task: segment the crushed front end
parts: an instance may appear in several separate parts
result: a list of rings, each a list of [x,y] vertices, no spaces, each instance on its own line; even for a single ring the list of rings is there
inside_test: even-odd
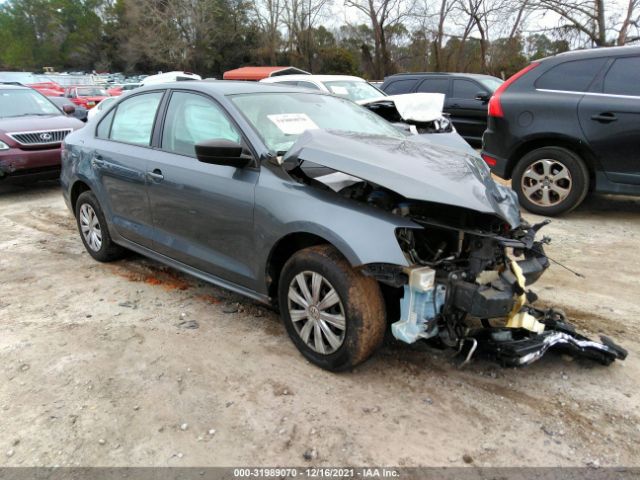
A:
[[[412,266],[398,269],[385,279],[377,272],[379,280],[402,290],[400,302],[400,319],[391,325],[393,336],[407,343],[428,339],[459,350],[466,356],[465,364],[476,352],[489,357],[506,366],[518,366],[533,363],[551,349],[595,360],[605,365],[625,358],[628,352],[604,336],[600,343],[578,334],[560,311],[538,309],[532,306],[538,297],[529,288],[550,265],[543,246],[549,239],[536,240],[536,234],[547,222],[534,225],[523,223],[514,229],[498,218],[453,208],[439,207],[440,219],[428,214],[436,210],[424,204],[407,202],[396,207],[395,213],[412,218],[422,229],[398,228],[397,237]],[[389,265],[378,270],[394,270]]]

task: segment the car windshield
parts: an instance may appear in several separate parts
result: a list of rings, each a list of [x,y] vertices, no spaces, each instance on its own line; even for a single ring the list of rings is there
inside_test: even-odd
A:
[[[60,110],[45,97],[33,90],[29,89],[0,89],[0,118],[4,118],[34,115],[61,115]]]
[[[329,91],[335,95],[341,96],[357,102],[357,101],[375,99],[386,96],[386,95],[365,81],[341,80],[337,80],[333,81],[326,81],[322,83],[327,87]]]
[[[310,129],[321,129],[405,138],[405,134],[377,115],[351,101],[327,95],[308,93],[271,93],[242,94],[231,96],[232,101],[260,135],[267,146],[274,152],[286,152],[303,132]]]
[[[481,84],[490,90],[491,94],[492,93],[503,83],[503,80],[497,78],[493,78],[489,77],[490,78],[481,78],[480,81]]]
[[[84,87],[82,88],[77,88],[77,95],[82,97],[97,96],[109,96],[105,89],[97,87]]]

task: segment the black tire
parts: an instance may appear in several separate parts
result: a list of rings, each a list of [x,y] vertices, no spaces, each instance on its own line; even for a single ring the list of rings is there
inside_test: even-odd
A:
[[[290,337],[303,356],[316,365],[326,370],[337,371],[349,369],[366,360],[382,344],[386,328],[386,315],[384,301],[377,281],[353,269],[344,257],[331,245],[320,245],[301,250],[292,256],[284,266],[279,279],[279,307],[285,326]],[[308,275],[312,272],[320,274],[327,282],[326,288],[333,287],[339,298],[338,304],[334,307],[344,314],[345,331],[335,330],[343,336],[342,344],[334,352],[319,353],[305,343],[298,329],[302,330],[306,322],[312,322],[312,317],[298,321],[295,326],[291,318],[289,306],[298,306],[294,303],[289,304],[289,288],[299,274]],[[317,330],[314,326],[311,334],[314,340]],[[322,292],[318,298],[323,299]]]
[[[521,205],[527,210],[533,213],[546,216],[554,216],[569,212],[578,206],[585,198],[589,190],[589,172],[583,160],[575,153],[567,149],[559,147],[544,147],[529,152],[517,163],[512,175],[512,188],[516,191]],[[543,188],[527,195],[523,188],[536,186],[536,181],[524,175],[530,175],[532,171],[540,173],[543,160],[550,160],[554,163],[551,166],[552,170],[557,172],[566,169],[570,175],[570,179],[563,178],[554,180],[551,175],[547,181],[551,183],[547,190],[547,194],[551,200],[550,205],[546,206],[535,201],[542,201]],[[549,188],[553,189],[556,185],[570,191],[563,200],[555,191],[550,191]],[[525,183],[523,187],[523,176]]]
[[[124,257],[127,251],[122,247],[114,243],[111,238],[107,227],[107,223],[101,208],[94,194],[90,191],[86,191],[81,193],[76,202],[75,211],[78,230],[83,243],[88,253],[96,260],[103,262],[110,262]],[[101,233],[101,240],[99,248],[97,249],[90,245],[85,237],[82,230],[81,219],[82,212],[85,205],[91,208],[97,219],[98,227]]]

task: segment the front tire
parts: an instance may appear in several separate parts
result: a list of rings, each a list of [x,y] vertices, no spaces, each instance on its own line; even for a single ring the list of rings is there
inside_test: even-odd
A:
[[[78,197],[75,208],[76,218],[78,228],[80,236],[87,251],[93,258],[101,262],[109,262],[122,258],[126,252],[124,248],[114,243],[111,238],[108,230],[107,223],[102,210],[94,194],[90,191],[85,191]]]
[[[339,371],[351,368],[364,361],[382,344],[386,327],[386,318],[384,301],[377,281],[354,270],[342,255],[331,245],[321,245],[304,249],[293,255],[284,266],[279,281],[279,306],[288,334],[298,349],[309,361],[326,370]]]
[[[589,173],[582,159],[572,151],[559,147],[545,147],[531,151],[520,160],[513,171],[512,180],[512,188],[516,191],[521,205],[527,210],[533,213],[546,216],[554,216],[569,212],[578,206],[587,195],[589,187]]]

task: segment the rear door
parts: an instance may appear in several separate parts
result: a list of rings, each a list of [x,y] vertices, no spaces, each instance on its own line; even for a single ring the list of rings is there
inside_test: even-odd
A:
[[[487,105],[486,101],[475,99],[480,94],[489,94],[488,90],[474,80],[457,78],[452,81],[451,93],[448,97],[445,103],[445,110],[450,113],[455,127],[459,134],[468,140],[480,142],[483,133],[487,125]]]
[[[101,205],[112,213],[106,217],[111,218],[117,232],[125,238],[146,247],[153,247],[153,225],[150,214],[147,192],[147,163],[155,154],[151,147],[151,140],[157,111],[163,96],[163,91],[155,91],[132,96],[122,102],[99,122],[96,132],[95,148],[91,152],[92,158],[91,162],[98,181]]]
[[[255,288],[255,276],[252,264],[254,245],[253,216],[255,187],[260,172],[256,164],[242,169],[200,162],[195,155],[195,144],[204,140],[225,139],[244,144],[243,135],[222,106],[206,95],[191,91],[173,91],[169,100],[155,156],[147,163],[151,176],[149,190],[150,205],[155,231],[156,251],[189,266],[246,287]]]
[[[628,56],[615,59],[611,64],[597,87],[597,93],[586,93],[580,102],[578,110],[581,127],[592,150],[598,158],[608,178],[613,182],[640,185],[640,94],[640,56]]]

